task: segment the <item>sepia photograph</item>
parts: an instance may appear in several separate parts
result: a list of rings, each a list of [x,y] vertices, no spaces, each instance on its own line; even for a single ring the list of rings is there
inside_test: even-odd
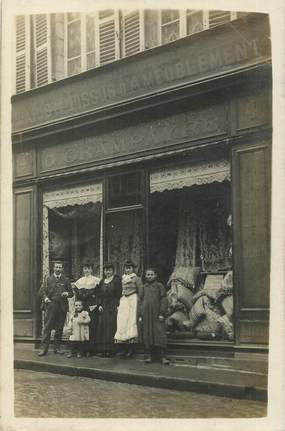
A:
[[[144,2],[66,2],[59,0],[48,7],[39,1],[31,8],[22,0],[14,10],[2,1],[2,30],[7,13],[10,21],[8,33],[2,32],[2,59],[9,58],[9,80],[4,82],[2,69],[2,90],[10,104],[2,103],[2,145],[5,132],[11,161],[1,179],[11,199],[6,218],[2,203],[1,226],[6,220],[11,229],[9,246],[5,249],[5,232],[1,246],[1,270],[5,270],[5,259],[11,255],[10,284],[2,277],[1,288],[11,291],[1,295],[1,348],[2,413],[4,417],[5,377],[11,376],[9,401],[12,423],[3,430],[57,429],[44,419],[95,419],[87,422],[90,429],[117,429],[106,422],[96,425],[98,419],[182,419],[180,430],[190,429],[191,419],[238,419],[230,430],[264,429],[249,420],[268,418],[270,365],[276,370],[285,354],[280,338],[280,357],[272,356],[271,341],[282,333],[282,318],[272,336],[272,304],[276,304],[275,323],[281,315],[276,296],[280,294],[280,307],[284,296],[284,261],[277,269],[283,250],[275,260],[272,255],[285,240],[272,232],[275,182],[273,159],[282,157],[275,132],[274,53],[279,52],[274,44],[272,18],[269,10],[246,9],[245,2],[215,2]],[[279,210],[284,220],[284,182],[281,193]],[[145,423],[144,430],[157,429],[162,426],[150,421]],[[282,431],[280,418],[278,424],[266,429]],[[10,116],[8,130],[3,121]],[[38,420],[25,426],[26,419]],[[283,223],[277,219],[275,228]]]

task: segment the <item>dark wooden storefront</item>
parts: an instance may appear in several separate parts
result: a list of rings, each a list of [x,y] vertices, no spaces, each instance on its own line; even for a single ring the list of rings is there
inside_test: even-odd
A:
[[[231,196],[233,220],[234,289],[235,297],[235,333],[234,346],[263,349],[268,345],[270,251],[271,101],[271,61],[268,16],[253,14],[235,22],[156,48],[85,73],[14,97],[13,102],[14,202],[14,236],[15,240],[14,259],[14,335],[17,340],[35,340],[40,335],[40,317],[37,293],[40,284],[42,260],[42,213],[43,193],[53,188],[102,181],[104,194],[111,175],[137,171],[143,174],[143,200],[136,208],[143,211],[144,258],[146,265],[149,252],[149,171],[162,166],[178,166],[182,163],[225,158],[231,162]],[[104,248],[106,257],[107,217],[110,212],[103,201]]]

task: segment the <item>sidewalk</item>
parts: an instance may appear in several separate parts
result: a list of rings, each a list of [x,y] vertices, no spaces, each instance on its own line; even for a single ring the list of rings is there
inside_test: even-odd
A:
[[[266,401],[267,395],[267,377],[265,367],[255,371],[247,369],[238,369],[236,364],[222,358],[218,361],[211,360],[202,362],[195,360],[196,366],[188,362],[172,361],[170,365],[163,365],[159,363],[145,364],[141,355],[132,360],[113,358],[101,358],[97,357],[85,358],[67,358],[63,355],[55,355],[52,351],[43,357],[37,357],[37,351],[31,346],[15,346],[14,363],[16,369],[23,369],[75,376],[87,377],[96,379],[147,386],[204,393],[228,397],[252,399]]]

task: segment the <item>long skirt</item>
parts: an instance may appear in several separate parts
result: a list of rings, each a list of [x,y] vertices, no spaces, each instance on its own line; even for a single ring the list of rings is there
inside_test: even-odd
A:
[[[138,336],[137,317],[137,313],[138,295],[135,293],[129,296],[122,296],[120,301],[117,318],[117,330],[114,338],[116,343],[132,342],[136,342]]]
[[[98,313],[96,308],[95,310],[89,311],[89,315],[91,319],[91,321],[89,325],[89,343],[88,347],[90,352],[94,353],[95,351],[96,335],[96,331],[98,319]]]

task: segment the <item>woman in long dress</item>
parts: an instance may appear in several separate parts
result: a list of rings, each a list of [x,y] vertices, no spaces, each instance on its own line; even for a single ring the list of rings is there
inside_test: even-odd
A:
[[[134,348],[135,344],[138,340],[137,310],[138,302],[138,294],[142,286],[142,279],[136,275],[134,271],[135,266],[132,261],[127,260],[124,265],[124,273],[122,277],[122,294],[119,305],[117,321],[117,330],[115,336],[115,343],[119,343],[121,350],[120,357],[126,357],[131,358],[134,354]]]
[[[96,292],[96,288],[100,282],[99,278],[93,275],[93,264],[89,261],[84,261],[82,265],[82,270],[83,276],[76,281],[73,286],[76,300],[82,300],[85,308],[89,313],[91,320],[89,327],[89,346],[87,350],[87,355],[94,353],[95,349],[96,337],[97,315]]]
[[[114,337],[117,327],[117,310],[122,290],[121,279],[118,275],[114,274],[114,268],[113,264],[108,262],[104,265],[103,270],[104,274],[103,278],[100,282],[97,290],[96,291],[98,311],[98,318],[95,337],[98,354],[105,357],[113,356],[115,352],[114,345]]]

